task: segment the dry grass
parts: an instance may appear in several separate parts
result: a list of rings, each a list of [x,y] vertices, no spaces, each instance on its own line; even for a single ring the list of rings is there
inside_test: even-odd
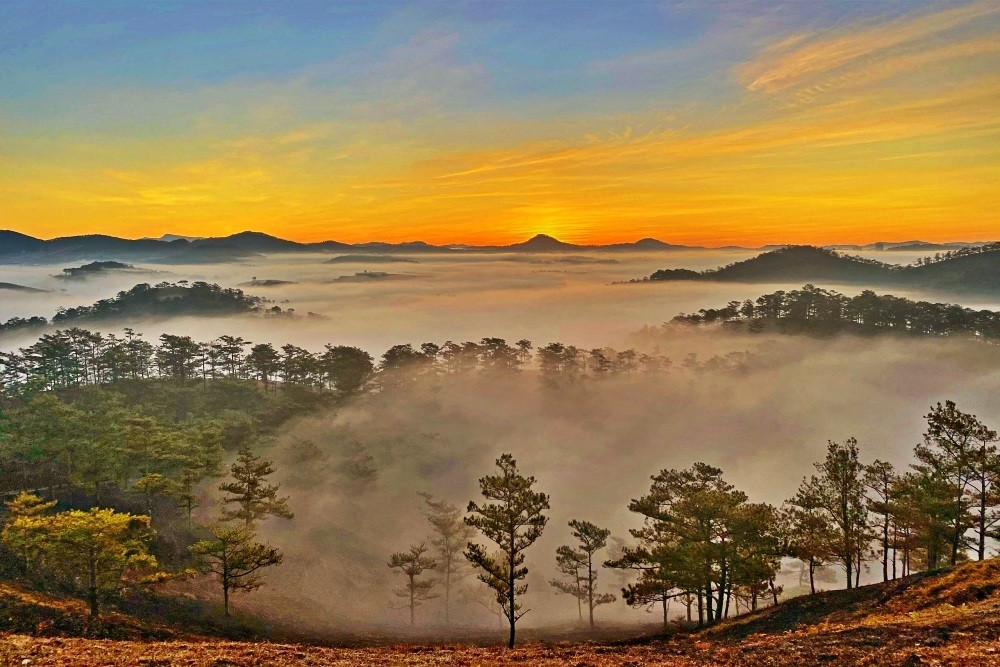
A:
[[[797,600],[706,632],[641,643],[531,643],[509,651],[503,648],[460,645],[400,645],[360,648],[335,648],[288,644],[192,640],[151,641],[44,637],[16,634],[0,635],[0,666],[138,666],[243,667],[307,665],[355,667],[359,665],[501,667],[536,665],[543,667],[603,667],[607,666],[678,667],[700,666],[745,667],[843,665],[901,667],[924,665],[986,666],[1000,664],[1000,561],[969,564],[950,571],[849,592],[831,592],[812,600]]]

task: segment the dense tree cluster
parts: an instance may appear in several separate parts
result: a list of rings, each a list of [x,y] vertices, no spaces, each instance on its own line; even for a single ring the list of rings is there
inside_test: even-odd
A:
[[[352,346],[326,344],[322,352],[315,353],[290,343],[277,348],[271,343],[253,343],[240,337],[226,335],[204,343],[187,336],[162,333],[156,346],[129,328],[120,336],[93,332],[78,327],[42,335],[35,343],[16,352],[0,352],[0,391],[9,396],[23,396],[39,391],[112,384],[125,380],[163,379],[177,381],[230,379],[259,381],[265,389],[296,387],[349,394],[361,390],[368,382],[373,387],[397,385],[404,382],[465,373],[509,373],[536,366],[546,384],[560,386],[586,376],[596,378],[641,372],[654,372],[672,367],[671,360],[659,354],[607,348],[583,349],[556,342],[536,349],[525,339],[511,346],[502,338],[487,338],[474,342],[392,346],[381,357],[377,366],[368,352]],[[723,367],[733,360],[718,358],[712,367]]]
[[[292,309],[284,310],[278,306],[268,306],[265,298],[245,294],[241,289],[224,287],[201,281],[192,282],[180,281],[176,283],[164,282],[153,285],[141,283],[110,298],[100,300],[89,306],[82,306],[59,310],[51,319],[51,325],[65,326],[129,318],[165,318],[178,316],[225,315],[251,313],[275,316],[293,314]],[[29,318],[14,317],[0,324],[0,333],[43,327],[50,323],[46,318],[37,316]]]
[[[240,337],[225,335],[208,342],[197,342],[189,336],[162,334],[155,346],[127,327],[123,336],[105,335],[78,328],[72,328],[43,335],[37,342],[14,353],[0,353],[0,389],[9,396],[25,395],[40,390],[54,390],[93,385],[106,385],[126,380],[164,379],[178,381],[199,380],[203,382],[226,378],[237,380],[256,379],[269,389],[276,380],[286,385],[351,392],[359,388],[369,377],[375,368],[368,352],[352,347],[327,345],[323,353],[314,354],[291,344],[276,349],[269,343],[254,344]]]
[[[897,471],[885,461],[861,463],[858,442],[829,443],[825,459],[816,464],[816,474],[803,480],[796,494],[781,507],[749,502],[747,496],[725,481],[721,469],[700,462],[685,470],[664,470],[653,477],[649,493],[631,502],[629,509],[643,517],[644,526],[630,531],[637,542],[606,566],[634,570],[639,577],[622,591],[627,603],[637,606],[662,605],[665,625],[668,601],[679,598],[688,609],[688,620],[692,619],[692,605],[696,606],[698,625],[715,622],[729,615],[732,602],[755,610],[759,599],[770,595],[776,603],[782,588],[775,583],[783,562],[794,558],[807,566],[811,592],[816,592],[815,575],[818,569],[831,564],[841,565],[848,589],[859,585],[862,570],[878,562],[884,581],[968,559],[970,551],[983,560],[989,539],[1000,539],[1000,458],[997,453],[997,433],[949,402],[935,406],[927,416],[927,429],[909,471]]]
[[[555,562],[559,577],[549,580],[556,591],[576,598],[581,623],[586,611],[593,628],[595,607],[615,601],[616,595],[599,591],[596,584],[601,566],[629,573],[621,590],[625,603],[637,607],[660,607],[666,628],[670,603],[678,599],[686,611],[686,622],[703,626],[755,608],[764,600],[776,604],[784,590],[779,578],[799,569],[810,593],[817,592],[817,582],[834,583],[831,568],[838,567],[848,590],[860,585],[862,573],[878,568],[884,581],[976,557],[986,559],[989,541],[1000,539],[1000,459],[997,433],[950,401],[934,406],[926,416],[927,427],[908,470],[899,471],[883,460],[864,464],[857,441],[829,442],[824,460],[815,463],[815,474],[804,478],[794,496],[779,506],[754,501],[725,480],[722,469],[700,462],[687,469],[666,469],[653,476],[648,493],[631,501],[628,508],[642,519],[641,527],[630,530],[632,542],[618,541],[614,554],[602,561],[597,555],[607,547],[612,532],[582,519],[568,522],[578,543],[557,548]],[[456,507],[427,496],[437,549],[433,558],[424,543],[392,556],[390,565],[409,576],[409,585],[398,593],[410,599],[410,611],[432,596],[438,579],[419,577],[425,570],[462,568],[454,561],[459,540],[470,539],[464,557],[476,569],[509,626],[509,645],[513,645],[517,621],[527,612],[520,599],[528,592],[526,553],[548,523],[549,496],[535,490],[535,478],[522,475],[510,453],[497,459],[498,474],[483,477],[479,484],[487,503],[470,502],[464,524],[476,531],[463,534],[461,514]]]
[[[957,305],[916,301],[891,295],[879,295],[868,289],[853,297],[806,284],[802,289],[765,294],[754,301],[732,301],[724,307],[715,309],[701,309],[697,313],[676,316],[672,323],[698,325],[716,323],[753,332],[771,330],[828,334],[841,332],[874,333],[884,332],[936,336],[961,336],[990,341],[1000,340],[1000,311],[975,310]]]

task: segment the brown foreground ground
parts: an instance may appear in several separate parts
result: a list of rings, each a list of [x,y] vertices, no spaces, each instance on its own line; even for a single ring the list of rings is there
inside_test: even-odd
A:
[[[612,643],[530,643],[510,651],[502,648],[460,645],[402,645],[361,648],[336,648],[261,642],[235,642],[206,639],[174,640],[115,640],[11,633],[0,635],[0,667],[57,665],[80,667],[103,665],[234,667],[304,665],[354,666],[363,665],[549,666],[600,667],[612,665],[680,667],[684,666],[859,665],[887,666],[948,665],[1000,665],[1000,560],[965,565],[951,570],[863,588],[856,591],[838,591],[792,600],[699,633]]]

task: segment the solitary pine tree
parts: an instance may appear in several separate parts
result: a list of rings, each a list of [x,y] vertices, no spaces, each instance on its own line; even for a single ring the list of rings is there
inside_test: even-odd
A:
[[[276,516],[290,520],[294,516],[288,505],[287,498],[278,497],[279,485],[269,485],[265,479],[275,471],[271,463],[257,456],[248,448],[244,448],[239,451],[238,461],[231,466],[232,482],[223,483],[218,489],[229,495],[223,498],[222,521],[242,521],[247,530],[253,528],[257,522],[269,516]]]
[[[433,559],[425,555],[429,548],[423,543],[410,547],[409,551],[391,554],[388,566],[392,569],[398,569],[407,577],[406,588],[395,591],[397,596],[408,599],[411,627],[415,622],[415,609],[425,600],[435,597],[431,592],[437,579],[418,579],[425,570],[434,570],[437,564]]]
[[[218,577],[223,590],[224,614],[230,616],[230,606],[229,601],[231,593],[238,591],[250,592],[259,588],[264,584],[260,574],[261,569],[281,564],[283,556],[279,551],[266,544],[254,541],[254,535],[249,529],[242,527],[215,526],[212,530],[212,538],[200,541],[190,547],[191,552],[202,561],[204,568]]]
[[[435,500],[431,494],[421,493],[426,503],[425,516],[435,532],[430,542],[437,552],[437,570],[443,577],[445,600],[445,623],[450,626],[450,609],[451,589],[455,579],[463,575],[463,570],[468,564],[461,556],[463,550],[470,539],[475,536],[475,530],[465,523],[461,512],[456,506],[441,500]]]
[[[477,529],[489,540],[496,544],[500,552],[501,559],[493,558],[482,544],[469,543],[465,556],[471,563],[482,570],[478,578],[496,591],[498,603],[502,606],[510,627],[508,647],[513,648],[515,641],[516,622],[527,610],[521,611],[516,599],[527,591],[527,585],[516,583],[527,576],[524,551],[540,537],[548,519],[542,512],[549,509],[549,495],[531,490],[536,478],[522,476],[512,455],[507,453],[495,461],[501,474],[485,476],[479,480],[482,495],[490,502],[480,505],[473,501],[468,506],[469,515],[465,520],[468,525]]]

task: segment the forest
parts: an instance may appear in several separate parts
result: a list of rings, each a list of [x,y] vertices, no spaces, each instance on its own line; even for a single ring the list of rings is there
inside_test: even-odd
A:
[[[317,354],[290,344],[279,347],[228,335],[206,342],[164,333],[154,345],[127,328],[122,337],[70,328],[44,335],[34,344],[2,357],[2,416],[0,420],[0,491],[5,497],[2,538],[4,575],[42,590],[74,593],[86,599],[94,619],[136,591],[160,590],[183,581],[210,581],[226,618],[234,600],[266,584],[266,572],[283,564],[283,543],[260,536],[262,523],[296,521],[289,498],[272,479],[278,466],[268,454],[271,436],[291,419],[362,398],[434,382],[439,377],[533,375],[555,395],[576,384],[634,373],[698,371],[697,363],[673,365],[663,356],[602,348],[589,351],[555,342],[535,349],[531,342],[486,338],[476,342],[392,346],[377,361],[358,347],[328,345]],[[384,555],[400,585],[396,592],[414,626],[430,622],[418,610],[437,597],[447,626],[457,579],[475,572],[485,594],[479,601],[508,627],[508,645],[514,645],[518,621],[531,609],[524,604],[529,570],[554,572],[550,591],[574,601],[581,623],[592,626],[602,607],[616,603],[661,610],[663,625],[707,626],[779,600],[784,591],[778,576],[792,564],[812,594],[838,580],[853,589],[870,570],[885,580],[989,555],[1000,532],[1000,461],[995,430],[949,400],[930,407],[923,438],[905,469],[867,458],[855,439],[832,442],[793,496],[778,505],[755,501],[726,480],[723,469],[698,461],[685,468],[650,470],[649,491],[626,504],[637,526],[618,536],[582,515],[568,522],[574,540],[547,556],[529,551],[548,525],[551,497],[511,454],[498,452],[494,471],[482,470],[479,499],[426,496],[419,500],[427,520],[425,540]],[[778,313],[798,312],[804,298],[829,294],[807,288],[782,300]],[[713,368],[736,373],[747,360],[739,355],[717,359]],[[684,611],[679,621],[669,619],[669,603],[679,601]],[[365,476],[370,464],[355,460],[354,477]],[[752,306],[769,313],[772,294]],[[895,303],[876,300],[869,313]]]

